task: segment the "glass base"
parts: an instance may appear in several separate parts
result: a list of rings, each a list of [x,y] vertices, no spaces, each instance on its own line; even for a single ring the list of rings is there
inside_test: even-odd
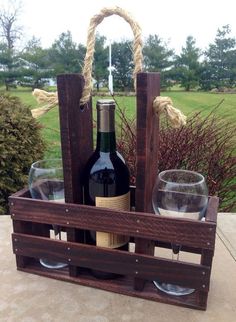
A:
[[[44,258],[42,258],[39,260],[41,265],[46,268],[53,269],[60,269],[68,266],[68,264],[64,263],[56,262],[52,260]]]
[[[154,285],[160,290],[166,293],[167,294],[171,295],[178,296],[188,295],[194,292],[195,290],[196,289],[187,288],[172,284],[166,283],[158,283],[157,281],[153,281]]]

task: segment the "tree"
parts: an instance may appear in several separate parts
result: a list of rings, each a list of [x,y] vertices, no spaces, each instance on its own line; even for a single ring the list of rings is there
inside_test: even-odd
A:
[[[27,43],[27,44],[23,51],[18,59],[18,67],[21,71],[22,78],[21,79],[21,84],[27,83],[34,88],[43,86],[42,78],[50,78],[53,74],[52,70],[48,68],[49,64],[49,58],[47,49],[43,49],[41,45],[40,40],[34,37]]]
[[[132,42],[127,40],[126,41],[120,42],[114,42],[112,45],[112,65],[114,68],[113,74],[114,78],[114,87],[115,89],[125,91],[133,89],[133,81],[132,77],[134,66],[133,61],[132,46]]]
[[[195,46],[196,42],[194,38],[192,36],[188,36],[186,40],[186,43],[185,47],[182,47],[182,51],[180,55],[175,57],[175,66],[176,78],[181,82],[181,86],[185,88],[186,91],[188,91],[192,88],[196,87],[199,83],[199,70],[200,66],[199,59],[201,55],[200,49]]]
[[[56,39],[48,51],[50,68],[54,69],[54,75],[62,73],[77,73],[81,72],[84,57],[85,53],[85,47],[82,45],[78,45],[73,42],[71,32],[67,31],[62,33],[57,40]]]
[[[214,87],[218,88],[225,87],[230,87],[235,85],[236,81],[236,51],[235,47],[236,43],[236,39],[230,36],[231,30],[229,25],[226,25],[221,28],[223,29],[218,29],[214,43],[209,45],[208,49],[205,53],[206,58],[204,64],[204,71],[203,76],[201,80],[201,85],[203,88],[210,89]]]
[[[4,72],[2,76],[2,80],[4,81],[6,86],[6,90],[8,90],[10,85],[17,75],[17,73],[14,69],[14,62],[16,55],[15,48],[15,44],[17,40],[19,40],[22,34],[22,26],[18,25],[18,20],[21,10],[21,3],[13,0],[9,0],[7,8],[2,7],[0,10],[0,36],[2,40],[0,51],[0,64]]]
[[[97,91],[99,91],[100,85],[103,81],[104,82],[106,83],[108,76],[108,69],[107,71],[108,63],[108,47],[105,47],[106,37],[98,35],[97,33],[95,41],[95,43],[94,63],[93,64],[93,76],[96,81],[96,85]]]
[[[170,69],[173,64],[173,60],[174,50],[172,49],[168,49],[168,44],[163,42],[163,41],[158,35],[154,34],[155,35],[149,35],[145,42],[143,50],[144,58],[144,65],[146,70],[151,72],[153,71],[157,72],[158,71],[162,73],[161,82],[161,87],[168,86]]]
[[[3,40],[7,43],[7,46],[9,50],[13,50],[14,47],[17,40],[19,40],[22,35],[22,30],[23,30],[22,26],[18,25],[18,20],[21,10],[21,3],[13,0],[9,0],[8,3],[8,8],[4,8],[4,6],[0,11],[0,25],[1,31],[0,35]]]

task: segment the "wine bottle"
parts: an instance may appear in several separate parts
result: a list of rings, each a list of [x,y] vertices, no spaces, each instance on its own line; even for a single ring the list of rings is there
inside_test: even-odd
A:
[[[83,180],[84,184],[84,201],[86,205],[92,205],[98,207],[104,207],[119,210],[130,210],[129,172],[122,156],[117,152],[116,147],[115,122],[115,104],[114,100],[104,100],[97,100],[97,143],[95,151],[89,159],[85,167]],[[86,243],[96,245],[102,247],[114,248],[122,250],[128,250],[128,243],[129,239],[127,236],[112,234],[114,233],[86,231]],[[96,270],[92,270],[92,274],[98,278],[106,279],[119,277],[121,275],[103,272]]]

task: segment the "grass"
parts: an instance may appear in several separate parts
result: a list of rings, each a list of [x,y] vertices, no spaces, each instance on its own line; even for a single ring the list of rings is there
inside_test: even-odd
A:
[[[236,94],[222,94],[199,92],[168,91],[160,94],[163,96],[168,96],[173,100],[174,106],[180,109],[186,116],[196,112],[201,111],[203,116],[207,116],[217,104],[218,105],[222,100],[223,102],[217,110],[217,114],[224,119],[236,124]],[[38,120],[43,126],[43,135],[48,145],[48,148],[45,155],[45,158],[55,157],[59,157],[61,156],[58,108],[54,108]],[[24,88],[18,88],[10,90],[10,95],[16,95],[29,107],[33,108],[39,107],[35,99],[32,95],[30,89]],[[115,97],[120,107],[125,108],[126,114],[128,118],[133,118],[136,112],[135,108],[136,98],[131,96],[129,97],[119,96]],[[93,104],[95,107],[96,100],[100,97],[93,97]],[[0,88],[0,92],[4,90]]]

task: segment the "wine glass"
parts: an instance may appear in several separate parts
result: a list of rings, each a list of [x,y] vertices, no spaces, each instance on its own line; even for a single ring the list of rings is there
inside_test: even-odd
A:
[[[197,172],[185,170],[172,169],[161,172],[158,175],[153,189],[152,200],[153,207],[156,214],[174,217],[188,218],[198,220],[202,219],[206,210],[208,201],[208,191],[204,177]],[[180,296],[190,294],[196,290],[167,283],[160,283],[157,281],[153,281],[156,287],[167,294]],[[172,260],[178,260],[181,247],[181,245],[172,244]]]
[[[63,176],[62,159],[48,159],[46,160],[41,160],[34,163],[31,166],[29,174],[29,187],[32,199],[38,199],[65,203],[64,192],[64,183]],[[62,268],[67,266],[67,263],[56,262],[48,258],[41,258],[40,262],[44,267],[57,269]],[[61,230],[59,226],[53,224],[54,238],[61,240]]]

